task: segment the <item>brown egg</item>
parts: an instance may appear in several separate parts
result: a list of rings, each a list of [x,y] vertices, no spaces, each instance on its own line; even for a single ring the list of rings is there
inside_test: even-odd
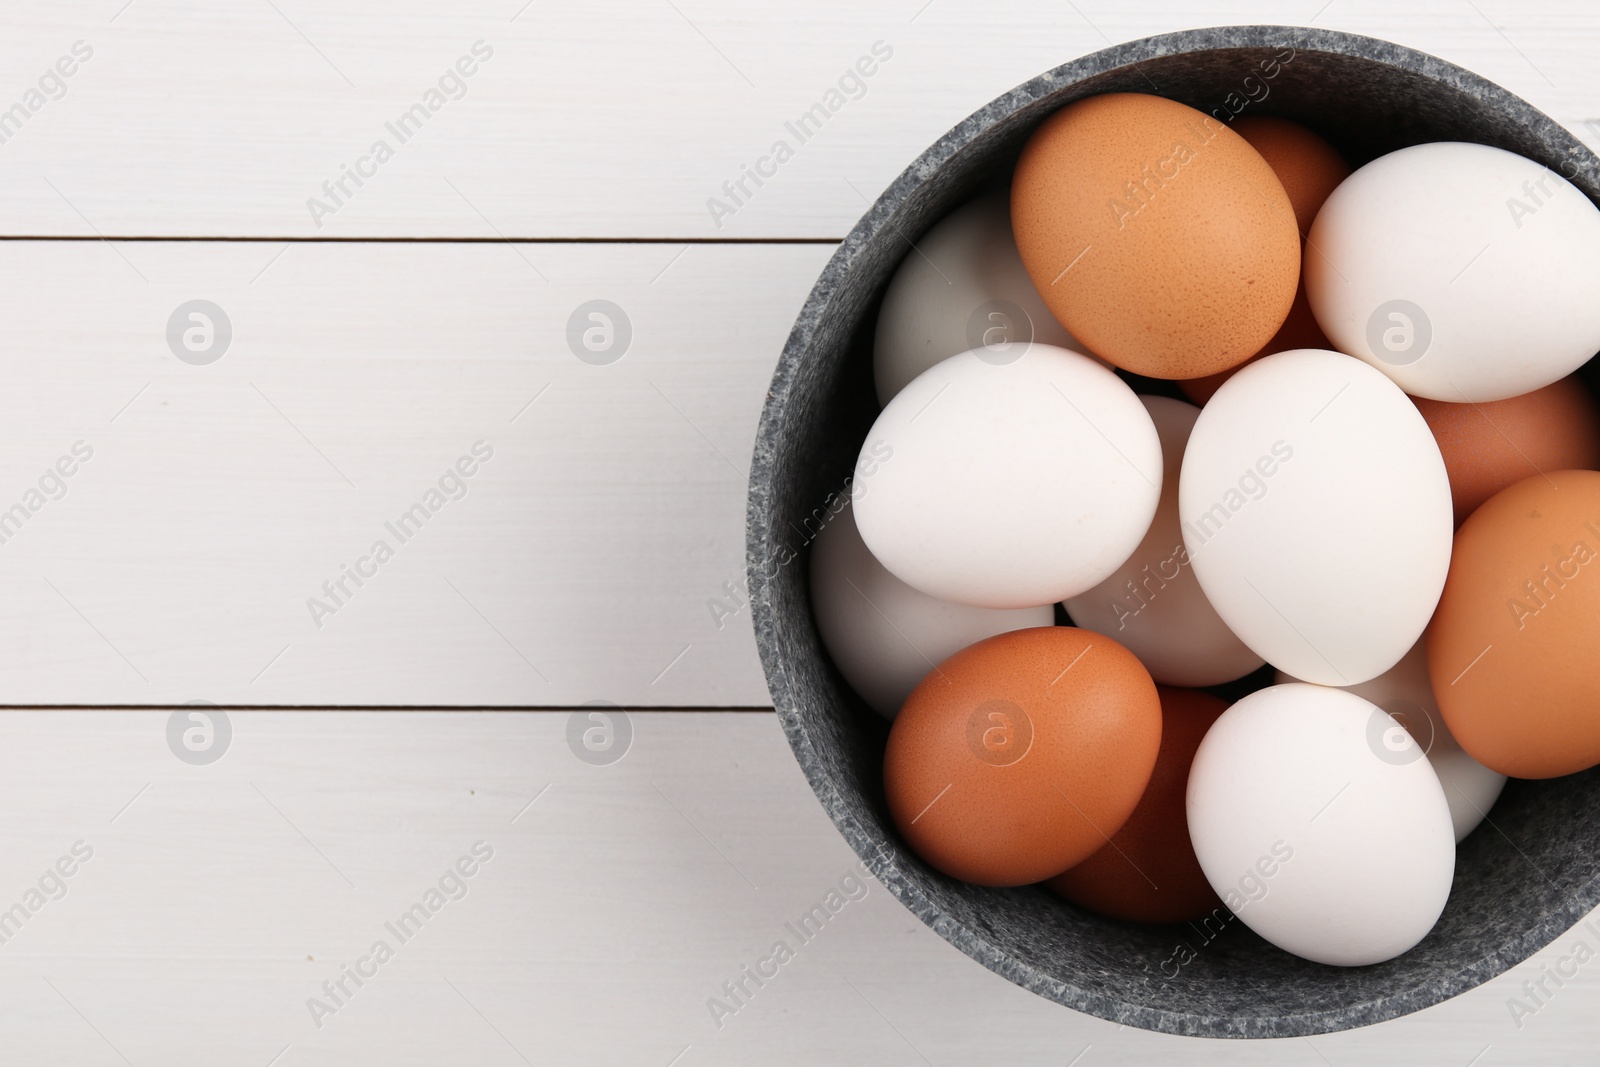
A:
[[[1452,734],[1467,753],[1488,768],[1511,777],[1544,778],[1573,773],[1600,763],[1600,521],[1600,471],[1561,471],[1532,476],[1500,492],[1475,511],[1457,531],[1446,587],[1426,636],[1429,673],[1437,703]]]
[[[1539,390],[1502,401],[1472,404],[1413,398],[1439,445],[1450,481],[1457,525],[1461,524],[1475,509],[1500,490],[1544,470],[1600,469],[1600,407],[1586,386],[1574,375]]]
[[[1301,349],[1315,349],[1332,350],[1332,344],[1323,333],[1312,312],[1302,284],[1297,291],[1288,316],[1279,330],[1263,349],[1241,365],[1214,375],[1178,382],[1179,388],[1196,404],[1204,405],[1227,380],[1243,366],[1265,356],[1279,352]]]
[[[1011,208],[1014,234],[1027,272],[1052,313],[1091,351],[1118,367],[1158,378],[1194,378],[1223,371],[1248,359],[1272,338],[1288,314],[1299,278],[1300,243],[1291,201],[1266,161],[1240,135],[1204,113],[1162,97],[1125,93],[1091,97],[1066,106],[1048,118],[1025,144],[1012,179]]]
[[[1231,128],[1258,151],[1271,167],[1283,186],[1293,208],[1298,229],[1303,238],[1309,231],[1316,214],[1333,190],[1351,174],[1351,169],[1339,152],[1321,136],[1300,124],[1281,118],[1246,115],[1232,121]]]
[[[1227,708],[1228,703],[1204,691],[1157,686],[1163,719],[1160,749],[1149,784],[1130,818],[1109,842],[1084,861],[1047,882],[1047,886],[1071,902],[1104,915],[1135,922],[1174,923],[1200,918],[1223,906],[1202,871],[1190,841],[1186,811],[1186,787],[1193,758],[1208,729]]]
[[[1042,881],[1087,858],[1118,832],[1140,800],[1155,764],[1161,737],[1161,709],[1154,682],[1133,654],[1108,637],[1072,627],[1040,627],[1009,632],[971,645],[943,661],[911,692],[891,728],[884,762],[884,783],[890,813],[909,846],[930,865],[954,877],[980,885],[1015,886]]]
[[[1242,116],[1233,121],[1232,128],[1263,156],[1283,186],[1294,210],[1297,227],[1303,239],[1322,204],[1333,191],[1352,172],[1343,158],[1326,140],[1305,127],[1288,120],[1270,117]],[[1273,353],[1301,349],[1329,349],[1333,348],[1314,318],[1302,281],[1297,287],[1294,302],[1280,330],[1247,363]],[[1181,389],[1192,401],[1203,405],[1238,367],[1222,373],[1179,383]]]

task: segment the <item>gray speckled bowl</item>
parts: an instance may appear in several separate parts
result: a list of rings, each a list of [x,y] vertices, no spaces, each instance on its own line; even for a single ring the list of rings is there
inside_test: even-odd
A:
[[[1433,932],[1403,958],[1348,970],[1318,965],[1276,950],[1236,921],[1216,929],[1140,927],[1086,913],[1036,887],[1000,890],[967,886],[930,869],[901,844],[888,817],[880,782],[885,725],[856,698],[831,666],[813,624],[807,594],[805,521],[842,487],[877,410],[871,372],[871,331],[884,286],[912,240],[985,184],[1007,181],[1016,153],[1032,129],[1052,111],[1081,97],[1115,91],[1157,92],[1209,112],[1223,109],[1291,117],[1320,130],[1357,165],[1398,147],[1434,140],[1468,140],[1499,146],[1543,162],[1600,202],[1600,161],[1556,122],[1496,85],[1439,59],[1375,39],[1305,28],[1256,26],[1187,31],[1120,45],[1063,65],[997,99],[957,126],[908,167],[850,232],[818,280],[788,339],[771,385],[755,449],[748,507],[748,566],[756,636],[777,713],[798,760],[826,811],[878,879],[927,924],[974,959],[1041,996],[1112,1021],[1177,1034],[1217,1037],[1279,1037],[1316,1034],[1395,1018],[1463,992],[1524,959],[1577,922],[1600,900],[1600,781],[1596,771],[1542,782],[1510,782],[1488,822],[1461,843],[1451,900]],[[1276,76],[1266,80],[1260,63],[1279,55]]]

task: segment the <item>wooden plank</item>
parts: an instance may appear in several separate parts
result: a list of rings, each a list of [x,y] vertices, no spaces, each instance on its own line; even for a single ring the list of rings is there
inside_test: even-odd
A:
[[[597,237],[840,237],[881,189],[945,130],[999,94],[1052,67],[1105,45],[1193,25],[1315,20],[1317,25],[1385,37],[1448,58],[1507,86],[1597,143],[1584,121],[1600,115],[1592,57],[1600,43],[1600,8],[1552,0],[1399,10],[1375,0],[1223,3],[1200,9],[1179,0],[1130,5],[1102,0],[1071,5],[1035,0],[1004,5],[905,0],[867,10],[850,0],[766,5],[758,12],[733,0],[616,0],[578,5],[531,5],[519,0],[438,5],[414,0],[197,5],[180,0],[71,0],[10,13],[0,43],[0,111],[21,102],[80,40],[93,54],[67,79],[51,82],[0,148],[0,235]],[[781,139],[794,154],[735,200],[722,189],[767,156]],[[818,103],[836,108],[802,140],[788,126]],[[438,104],[418,129],[388,129],[416,104]],[[368,177],[331,194],[322,188],[358,166]],[[362,163],[381,139],[394,156]],[[713,196],[735,210],[713,217]],[[457,62],[474,74],[456,80]],[[307,206],[315,196],[332,214]]]
[[[718,621],[706,602],[742,577],[746,476],[756,423],[778,349],[830,247],[713,245],[301,244],[0,242],[0,280],[8,307],[0,325],[0,631],[0,703],[161,704],[200,698],[226,704],[568,705],[599,698],[630,706],[767,704],[746,612]],[[606,366],[582,362],[567,343],[568,319],[581,304],[602,297],[625,309],[633,337],[624,357]],[[169,349],[168,317],[197,297],[225,308],[233,338],[220,360],[193,366]],[[419,503],[427,526],[395,524]],[[361,586],[343,575],[358,566],[370,574]],[[465,480],[448,473],[460,462],[474,470]]]
[[[166,744],[167,712],[0,712],[0,815],[9,831],[0,859],[0,908],[19,900],[81,840],[93,853],[0,947],[0,1028],[13,1063],[208,1064],[464,1063],[703,1064],[931,1063],[1140,1064],[1173,1057],[1189,1064],[1467,1064],[1491,1045],[1479,1063],[1581,1063],[1594,1042],[1592,1006],[1600,973],[1584,966],[1518,1030],[1504,1002],[1574,947],[1574,934],[1487,986],[1403,1020],[1305,1042],[1202,1042],[1152,1035],[1070,1012],[1014,987],[951,948],[871,881],[719,1028],[706,1002],[786,933],[784,926],[856,870],[856,861],[810,794],[770,713],[634,714],[632,745],[621,760],[602,767],[577,760],[565,741],[569,713],[233,712],[231,745],[220,760],[200,767],[178,760]],[[402,942],[388,928],[480,841],[494,850],[419,929]],[[390,958],[316,1024],[307,1002],[384,939]]]

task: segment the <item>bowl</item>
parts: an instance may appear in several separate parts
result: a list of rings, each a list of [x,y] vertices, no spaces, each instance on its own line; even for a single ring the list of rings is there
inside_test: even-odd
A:
[[[913,241],[945,214],[984,188],[1007,181],[1021,145],[1040,122],[1059,107],[1089,95],[1125,91],[1158,93],[1226,119],[1239,112],[1298,119],[1322,133],[1356,166],[1397,148],[1428,141],[1461,140],[1497,146],[1541,161],[1600,203],[1600,161],[1561,126],[1510,92],[1440,59],[1381,40],[1305,27],[1247,26],[1182,31],[1111,47],[1053,69],[988,104],[941,138],[895,180],[844,239],[813,288],[784,347],[767,398],[753,455],[747,517],[747,547],[753,626],[776,712],[798,762],[824,808],[867,867],[904,905],[958,949],[1017,984],[1058,1003],[1118,1023],[1180,1035],[1257,1038],[1313,1035],[1392,1019],[1462,993],[1523,960],[1581,920],[1600,900],[1600,769],[1546,781],[1510,781],[1486,822],[1460,844],[1450,901],[1430,935],[1400,958],[1369,967],[1335,968],[1293,957],[1224,915],[1181,927],[1134,926],[1080,910],[1038,886],[994,890],[960,883],[926,866],[901,843],[886,809],[880,768],[888,726],[853,694],[832,666],[811,617],[805,546],[828,519],[830,495],[846,492],[858,450],[877,413],[871,365],[872,329],[884,288]],[[1596,361],[1582,371],[1594,386]]]

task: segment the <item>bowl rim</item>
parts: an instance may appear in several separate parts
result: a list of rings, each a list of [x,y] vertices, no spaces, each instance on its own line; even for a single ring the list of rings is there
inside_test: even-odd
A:
[[[840,242],[802,306],[777,362],[758,426],[750,470],[746,515],[747,590],[758,650],[778,720],[812,790],[841,834],[872,874],[897,900],[948,942],[995,973],[1059,1004],[1113,1022],[1174,1035],[1222,1038],[1272,1038],[1310,1036],[1398,1018],[1457,996],[1518,964],[1579,923],[1600,901],[1600,876],[1575,886],[1561,904],[1539,916],[1523,933],[1460,970],[1376,999],[1283,1016],[1226,1018],[1141,1004],[1065,982],[1007,954],[978,930],[959,922],[908,879],[852,812],[825,760],[821,759],[790,682],[790,653],[771,637],[774,617],[764,563],[773,558],[771,487],[781,452],[763,445],[776,438],[800,368],[806,360],[827,309],[849,285],[856,260],[884,229],[894,227],[894,216],[931,176],[1003,119],[1085,79],[1171,55],[1290,46],[1300,52],[1339,55],[1394,68],[1444,85],[1488,103],[1542,142],[1562,149],[1591,176],[1600,173],[1600,160],[1566,128],[1506,88],[1441,58],[1383,39],[1340,31],[1293,25],[1249,24],[1176,30],[1094,50],[1035,76],[975,110],[917,156],[878,196]]]

